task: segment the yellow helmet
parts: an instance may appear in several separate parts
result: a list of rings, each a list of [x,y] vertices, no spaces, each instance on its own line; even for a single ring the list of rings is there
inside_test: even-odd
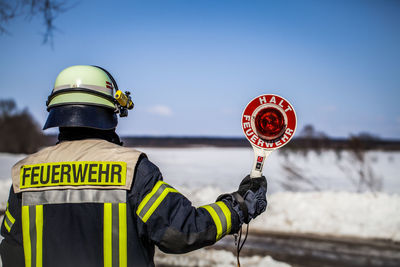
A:
[[[86,127],[106,130],[115,128],[118,122],[117,118],[118,108],[118,104],[114,98],[114,90],[118,92],[118,87],[116,82],[109,72],[102,68],[97,66],[81,65],[75,65],[67,68],[60,72],[56,79],[53,90],[46,103],[49,114],[43,129],[54,127]]]

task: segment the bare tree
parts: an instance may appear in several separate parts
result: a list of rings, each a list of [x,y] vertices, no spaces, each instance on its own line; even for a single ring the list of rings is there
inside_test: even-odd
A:
[[[346,173],[346,177],[350,180],[355,187],[358,192],[362,192],[366,191],[373,192],[381,191],[383,187],[383,178],[375,173],[372,167],[372,163],[371,159],[367,157],[366,153],[369,148],[369,142],[373,142],[381,139],[377,136],[372,134],[366,133],[361,133],[358,135],[351,135],[349,141],[348,159],[344,161],[348,164],[341,164],[339,165],[344,173]]]
[[[323,132],[321,131],[317,131],[312,124],[308,124],[304,126],[304,127],[299,133],[297,136],[298,140],[302,140],[301,141],[304,147],[300,150],[304,155],[305,156],[307,155],[309,151],[314,150],[317,154],[321,154],[322,150],[328,146],[329,140],[328,136]]]
[[[6,25],[11,21],[17,17],[22,16],[26,16],[26,18],[31,19],[37,16],[42,16],[45,27],[45,31],[43,35],[43,43],[48,43],[53,44],[53,34],[55,29],[54,22],[55,18],[61,13],[65,12],[68,8],[65,0],[0,0],[0,34],[11,34],[7,29]]]
[[[308,124],[303,127],[299,134],[299,137],[313,139],[322,139],[327,138],[327,136],[324,132],[318,131],[315,129],[313,125],[309,124]]]
[[[305,176],[306,171],[299,166],[299,165],[292,161],[287,159],[286,163],[281,165],[283,169],[285,174],[284,179],[280,184],[283,189],[287,191],[291,191],[295,192],[300,191],[321,191],[321,188],[317,184],[317,179],[310,177]]]

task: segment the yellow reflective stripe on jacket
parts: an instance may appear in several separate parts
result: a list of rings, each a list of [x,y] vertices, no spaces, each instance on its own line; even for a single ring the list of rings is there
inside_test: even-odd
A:
[[[27,267],[31,267],[31,258],[32,260],[31,253],[31,249],[30,230],[29,206],[23,206],[22,209],[22,224],[23,238],[23,242],[25,261],[25,266]]]
[[[103,246],[104,252],[104,267],[127,267],[127,226],[126,203],[104,203],[104,235],[103,240],[104,242]]]
[[[136,213],[141,219],[142,221],[146,223],[147,221],[167,195],[169,193],[179,193],[178,191],[166,183],[162,181],[158,181],[150,193],[148,193],[139,205],[137,210]]]
[[[4,221],[4,225],[6,228],[8,232],[10,232],[12,227],[15,222],[15,218],[13,217],[9,211],[8,206],[9,205],[7,202],[7,208],[5,214]]]
[[[37,250],[36,267],[41,267],[43,263],[42,254],[43,256],[43,206],[41,205],[37,205],[36,208],[36,222],[37,242]]]
[[[25,261],[25,267],[42,267],[43,263],[42,257],[43,253],[43,205],[38,205],[36,206],[22,206],[22,222],[23,238],[23,242]]]
[[[120,261],[120,267],[126,267],[127,265],[127,210],[126,203],[119,203],[119,245],[120,255],[119,253]]]
[[[104,253],[103,251],[104,257],[104,266],[112,266],[112,203],[104,203],[104,224],[103,222],[104,228],[103,240],[104,242]]]
[[[7,223],[6,217],[4,220],[4,225],[8,232],[12,231],[11,230],[11,225],[10,227],[9,223]]]
[[[224,235],[229,234],[231,230],[231,213],[229,209],[224,202],[220,201],[218,201],[218,202],[203,206],[199,207],[207,210],[211,216],[216,226],[217,231],[216,240],[217,240],[221,239]]]

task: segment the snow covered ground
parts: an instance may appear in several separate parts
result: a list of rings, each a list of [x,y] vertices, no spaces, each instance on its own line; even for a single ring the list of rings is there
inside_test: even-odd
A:
[[[355,154],[348,152],[325,151],[320,154],[312,151],[306,154],[280,151],[275,151],[267,160],[263,170],[269,182],[268,209],[265,213],[252,222],[251,229],[302,233],[310,233],[337,236],[380,238],[400,241],[400,152],[369,151],[363,155],[363,160],[359,160]],[[245,148],[227,148],[197,147],[195,148],[141,148],[148,156],[150,160],[159,166],[166,181],[188,197],[197,206],[213,202],[220,193],[235,191],[242,178],[249,173],[253,158],[252,150]],[[206,261],[211,258],[203,256],[203,251],[187,254],[185,258],[164,256],[160,253],[162,262],[168,263],[177,261],[184,266],[219,266],[232,265],[234,258],[229,252],[219,251],[207,251],[207,253],[214,253],[212,259],[226,259],[220,262]],[[5,207],[10,185],[10,167],[24,155],[0,154],[0,209]],[[257,262],[269,263],[270,259],[266,258],[257,258]],[[255,266],[252,258],[248,258],[249,266]],[[185,263],[190,258],[192,263]],[[372,187],[374,193],[369,192]],[[194,261],[198,264],[191,265]]]

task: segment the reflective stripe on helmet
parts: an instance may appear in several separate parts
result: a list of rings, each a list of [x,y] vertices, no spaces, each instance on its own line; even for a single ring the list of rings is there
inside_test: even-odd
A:
[[[48,109],[55,106],[65,105],[78,104],[85,104],[101,106],[108,107],[114,109],[115,109],[115,105],[112,101],[97,95],[92,94],[83,92],[66,92],[55,96],[51,98],[51,99],[48,105]]]
[[[81,88],[85,88],[91,90],[98,91],[102,93],[104,93],[110,96],[112,96],[112,93],[113,89],[101,86],[91,85],[86,84],[82,84],[78,87]],[[57,87],[56,86],[53,90],[53,94],[54,93],[60,90],[70,89],[71,88],[70,85],[62,85]]]

